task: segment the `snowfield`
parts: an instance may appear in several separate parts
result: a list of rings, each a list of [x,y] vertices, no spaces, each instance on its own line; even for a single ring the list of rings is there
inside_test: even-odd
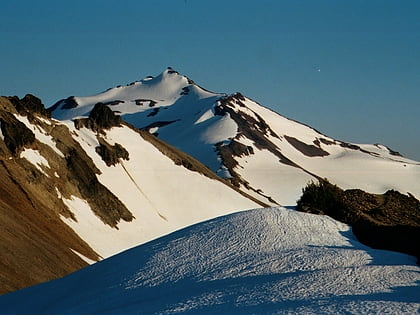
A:
[[[383,145],[351,144],[333,139],[304,124],[289,119],[237,93],[230,95],[210,92],[202,88],[186,77],[169,67],[156,77],[144,79],[125,86],[119,86],[93,96],[83,97],[74,97],[72,103],[68,104],[64,100],[53,107],[53,117],[62,120],[67,120],[79,117],[87,117],[97,101],[106,104],[125,121],[139,128],[144,128],[166,142],[191,155],[219,175],[229,179],[232,175],[221,158],[217,145],[226,146],[233,140],[252,149],[251,154],[233,153],[232,157],[236,164],[232,169],[243,181],[240,185],[241,190],[269,205],[294,205],[301,194],[302,188],[310,181],[325,178],[344,189],[359,188],[371,193],[383,193],[390,189],[395,189],[405,194],[410,193],[420,199],[420,163],[399,156]]]
[[[77,130],[69,122],[68,126],[72,131],[74,138],[87,153],[101,172],[98,176],[99,181],[121,200],[134,216],[134,220],[130,222],[120,221],[117,229],[104,224],[92,211],[86,201],[75,197],[62,200],[75,215],[77,221],[62,217],[63,221],[67,224],[101,256],[105,258],[130,248],[184,227],[222,215],[256,207],[256,203],[241,195],[223,183],[177,165],[154,146],[142,138],[140,134],[125,126],[112,128],[106,132],[105,140],[111,145],[118,143],[128,150],[130,155],[127,161],[120,160],[118,164],[109,167],[95,151],[95,147],[99,145],[95,132],[85,128]]]
[[[3,314],[23,314],[32,313],[55,314],[109,314],[113,313],[136,314],[215,313],[344,314],[414,314],[420,310],[420,270],[413,257],[397,253],[371,249],[359,243],[352,234],[348,226],[327,217],[301,213],[283,208],[266,208],[231,214],[189,227],[119,254],[63,278],[0,297],[0,308]]]

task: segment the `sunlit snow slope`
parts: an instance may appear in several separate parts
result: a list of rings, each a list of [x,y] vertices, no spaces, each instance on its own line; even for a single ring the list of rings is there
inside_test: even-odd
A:
[[[150,77],[126,86],[120,86],[90,97],[71,97],[58,102],[52,108],[54,117],[63,120],[87,116],[97,101],[106,104],[117,114],[121,115],[125,121],[153,133],[163,140],[192,155],[222,177],[231,178],[232,182],[246,192],[266,203],[289,205],[295,204],[307,182],[319,178],[325,178],[345,189],[358,188],[374,193],[382,193],[389,189],[395,189],[403,193],[409,192],[420,199],[420,163],[405,158],[382,145],[357,145],[339,141],[324,135],[312,128],[284,117],[237,93],[230,95],[212,93],[198,86],[194,82],[170,68],[156,77]]]
[[[119,144],[129,152],[129,160],[120,160],[115,166],[107,166],[95,150],[99,145],[96,133],[86,128],[78,130],[69,124],[70,129],[79,143],[102,173],[97,176],[100,182],[119,198],[133,215],[135,219],[130,222],[120,221],[116,229],[104,224],[92,211],[86,201],[78,198],[65,199],[64,202],[75,215],[76,220],[69,218],[63,220],[73,229],[96,251],[104,257],[108,256],[189,225],[221,215],[255,207],[256,203],[243,196],[222,182],[175,164],[173,160],[161,152],[158,147],[147,141],[138,133],[127,126],[115,127],[105,132],[104,140],[111,145]]]
[[[324,216],[306,214],[280,208],[270,208],[237,213],[192,226],[107,259],[64,278],[0,297],[0,308],[3,314],[21,314],[34,313],[53,314],[62,313],[83,314],[132,313],[165,314],[182,312],[235,313],[246,314],[250,313],[361,314],[415,314],[420,308],[420,270],[412,257],[396,253],[370,249],[360,244],[353,236],[348,226]]]

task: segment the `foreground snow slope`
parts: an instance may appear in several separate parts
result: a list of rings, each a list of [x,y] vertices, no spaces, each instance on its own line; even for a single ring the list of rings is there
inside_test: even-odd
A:
[[[52,107],[54,117],[61,120],[86,117],[97,102],[103,102],[126,121],[157,135],[161,139],[188,153],[206,165],[221,177],[230,178],[245,192],[266,203],[272,204],[293,205],[300,196],[302,188],[310,181],[319,178],[327,178],[344,189],[357,188],[373,193],[383,193],[390,188],[405,193],[409,192],[420,199],[420,163],[405,158],[382,145],[358,145],[342,142],[326,136],[310,127],[284,117],[237,93],[228,96],[224,94],[212,93],[202,88],[186,77],[169,68],[154,78],[148,77],[143,80],[124,86],[119,86],[90,97],[72,97],[61,101]]]
[[[179,231],[107,259],[64,278],[0,297],[0,308],[4,314],[47,313],[154,313],[165,314],[183,312],[261,313],[354,314],[398,314],[418,312],[420,305],[420,270],[412,257],[387,251],[373,250],[362,245],[354,238],[348,226],[323,216],[311,215],[279,208],[270,208],[242,212],[214,219]]]

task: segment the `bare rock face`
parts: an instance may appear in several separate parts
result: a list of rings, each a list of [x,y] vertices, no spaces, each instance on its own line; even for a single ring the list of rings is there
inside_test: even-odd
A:
[[[36,127],[45,132],[57,135],[62,143],[67,142],[67,138],[72,138],[67,127],[60,125],[55,126],[54,122],[45,123],[46,119],[42,114],[32,110],[28,106],[32,97],[27,97],[25,101],[0,97],[0,125],[1,129],[0,146],[0,281],[0,294],[9,292],[42,282],[64,276],[87,265],[74,251],[92,260],[99,260],[99,255],[69,227],[62,220],[60,216],[70,218],[74,217],[57,193],[58,191],[63,197],[68,198],[72,195],[81,196],[76,187],[69,182],[65,160],[50,147],[37,140],[34,134],[24,123],[17,119],[18,114],[27,116],[32,115],[31,119]],[[41,168],[43,172],[37,167],[25,158],[19,157],[23,149],[30,149],[37,152],[48,161],[50,168]],[[40,104],[35,100],[35,106]]]
[[[0,260],[0,294],[5,293],[64,276],[88,265],[77,253],[94,261],[100,260],[100,256],[61,219],[79,220],[62,200],[75,197],[86,200],[95,215],[112,228],[118,228],[117,224],[122,220],[129,221],[133,219],[133,215],[118,198],[99,182],[97,176],[100,172],[91,159],[79,144],[66,126],[48,118],[39,99],[28,95],[24,99],[0,97]],[[99,129],[118,123],[117,119],[103,108],[98,107],[91,121],[92,125]],[[128,151],[117,145],[113,145],[107,154],[110,162],[120,158],[128,158]],[[21,152],[27,148],[47,161],[48,166],[36,164],[21,156]],[[35,137],[34,130],[38,131],[54,143],[55,149]],[[30,125],[21,121],[18,115],[25,116]]]
[[[125,160],[129,160],[129,153],[124,147],[117,143],[116,142],[113,146],[109,144],[101,138],[98,138],[100,143],[100,146],[96,147],[95,149],[97,153],[98,153],[108,166],[112,166],[117,164],[118,162],[119,164],[119,159],[121,158]]]
[[[381,195],[368,193],[358,189],[344,190],[324,180],[317,183],[311,183],[303,190],[303,194],[297,204],[297,210],[311,213],[328,215],[337,220],[351,225],[356,236],[361,242],[374,248],[391,250],[406,253],[417,257],[420,264],[420,201],[411,195],[405,195],[393,190],[388,191]]]
[[[318,156],[319,157],[327,156],[330,154],[318,146],[313,145],[309,145],[293,137],[285,135],[285,138],[292,146],[303,154],[310,157],[314,157]]]
[[[35,137],[34,133],[25,126],[25,124],[20,121],[12,114],[8,112],[0,112],[0,125],[1,131],[4,137],[4,142],[6,146],[10,151],[13,155],[17,155],[21,151],[23,147],[31,145],[35,141]]]
[[[71,96],[65,99],[62,99],[58,101],[52,106],[49,108],[48,109],[49,113],[53,112],[54,110],[58,108],[65,109],[69,109],[77,107],[78,105],[77,101],[76,101],[74,96]]]
[[[109,129],[113,127],[117,127],[121,125],[122,121],[121,117],[115,115],[113,111],[106,105],[102,103],[97,103],[89,114],[89,118],[83,119],[79,119],[75,120],[75,124],[76,128],[86,127],[94,131],[100,131],[103,129]]]
[[[19,114],[27,116],[28,115],[38,114],[42,116],[48,117],[52,117],[50,113],[45,107],[41,100],[35,96],[30,94],[26,94],[24,98],[20,99],[16,96],[10,97],[8,98],[10,101],[15,107]]]

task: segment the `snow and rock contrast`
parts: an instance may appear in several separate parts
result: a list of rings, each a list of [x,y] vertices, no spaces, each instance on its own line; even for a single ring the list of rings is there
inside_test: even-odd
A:
[[[0,294],[65,275],[90,263],[192,224],[228,213],[253,208],[261,204],[218,177],[198,161],[161,141],[145,131],[137,130],[125,124],[106,107],[97,106],[90,117],[82,120],[61,122],[50,118],[48,113],[40,113],[22,106],[32,102],[32,108],[41,104],[39,99],[28,96],[21,100],[14,98],[0,98],[0,174],[2,178],[0,188],[0,256]]]
[[[24,314],[28,312],[48,314],[67,313],[87,314],[98,313],[150,314],[203,313],[338,314],[415,314],[420,308],[420,270],[412,257],[387,251],[373,250],[360,244],[353,236],[348,226],[325,216],[306,214],[282,208],[270,208],[249,211],[228,215],[187,228],[140,246],[100,262],[64,278],[0,297],[0,308],[3,314]]]
[[[90,264],[196,223],[244,210],[277,205],[294,205],[308,181],[325,178],[344,189],[357,188],[378,194],[391,189],[420,198],[420,163],[405,158],[382,145],[358,145],[339,141],[324,135],[310,127],[286,118],[237,93],[230,95],[210,92],[169,67],[157,77],[149,77],[125,86],[119,86],[90,97],[69,97],[58,102],[47,110],[38,98],[28,95],[21,99],[17,97],[0,97],[0,294],[63,276]],[[257,265],[261,264],[261,272],[270,274],[269,267],[259,260],[260,255],[255,248],[251,255],[249,274],[258,273]],[[196,245],[192,245],[190,254],[183,250],[182,258],[199,251]],[[215,256],[219,246],[207,235]],[[183,271],[191,268],[172,257]],[[257,220],[269,220],[263,214],[249,217]],[[223,271],[216,269],[211,272],[219,280]],[[197,274],[203,265],[197,264],[190,271]],[[221,223],[231,226],[230,219],[221,219]],[[237,299],[245,301],[250,291]],[[253,235],[249,241],[260,242]],[[155,277],[151,275],[145,283],[149,283]],[[237,256],[246,262],[248,256]],[[211,247],[206,255],[213,255]],[[282,272],[274,265],[274,272]],[[296,216],[304,221],[307,216]],[[187,274],[180,272],[181,279]]]
[[[262,106],[239,93],[228,95],[210,92],[200,87],[191,80],[170,68],[156,77],[152,77],[124,86],[120,86],[90,97],[70,97],[55,104],[51,109],[54,117],[62,120],[88,116],[94,105],[99,102],[104,103],[124,120],[137,127],[146,130],[196,158],[221,177],[230,178],[231,182],[245,192],[268,204],[294,205],[301,193],[301,189],[308,181],[325,178],[345,189],[358,188],[373,193],[383,193],[392,188],[404,193],[408,192],[420,198],[420,163],[405,158],[383,145],[358,145],[339,141],[325,135],[310,127],[284,117]]]

